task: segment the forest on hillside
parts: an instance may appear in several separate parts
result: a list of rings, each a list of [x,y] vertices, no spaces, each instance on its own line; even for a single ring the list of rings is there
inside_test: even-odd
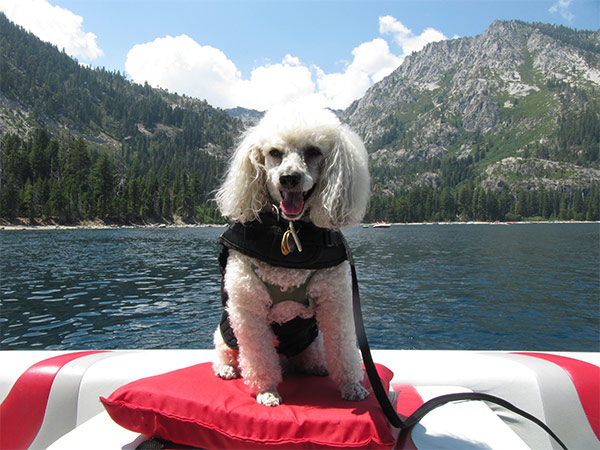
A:
[[[426,222],[479,221],[493,222],[498,221],[521,221],[525,220],[596,221],[600,220],[600,183],[595,185],[589,191],[575,190],[563,193],[542,188],[528,191],[521,188],[514,196],[506,188],[500,191],[486,190],[469,182],[455,188],[436,188],[429,186],[419,186],[391,195],[372,196],[365,222],[374,222],[380,220],[405,223]]]
[[[42,222],[75,223],[96,220],[121,223],[171,222],[177,218],[187,222],[218,223],[223,221],[209,197],[223,166],[221,161],[202,152],[188,152],[178,158],[171,158],[169,148],[165,149],[158,143],[140,138],[139,146],[156,146],[153,152],[137,151],[134,146],[124,145],[121,150],[112,154],[105,151],[91,150],[85,140],[80,137],[59,142],[43,130],[38,130],[28,139],[23,140],[15,135],[6,135],[2,138],[0,209],[0,217],[10,221],[18,217],[26,218],[30,223]]]
[[[103,221],[121,223],[172,222],[176,219],[196,223],[224,223],[210,197],[224,169],[224,162],[202,152],[189,152],[182,158],[169,158],[169,153],[154,142],[141,140],[139,145],[159,146],[153,153],[135,151],[133,146],[125,146],[115,154],[91,149],[81,137],[59,142],[43,130],[37,130],[30,138],[23,140],[14,135],[6,135],[2,138],[0,216],[9,221],[21,216],[32,223],[40,222],[77,223],[99,219]],[[374,195],[371,199],[365,222],[384,220],[395,222],[481,221],[558,220],[600,220],[599,183],[587,191],[575,190],[563,193],[552,190],[519,190],[514,196],[506,188],[501,191],[486,190],[469,180],[458,183],[461,172],[451,171],[445,187],[418,186],[390,195]],[[153,162],[139,156],[152,154]]]
[[[0,49],[0,92],[5,99],[3,117],[11,126],[0,131],[0,217],[8,221],[21,216],[33,221],[71,223],[97,219],[121,222],[156,221],[172,221],[174,217],[192,221],[214,222],[220,220],[208,199],[224,163],[204,149],[230,149],[243,126],[241,122],[228,116],[225,111],[211,107],[206,102],[132,83],[119,73],[85,67],[63,52],[13,24],[0,13]]]

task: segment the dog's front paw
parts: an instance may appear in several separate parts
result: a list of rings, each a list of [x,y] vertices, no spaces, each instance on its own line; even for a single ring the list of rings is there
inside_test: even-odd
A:
[[[270,391],[263,392],[258,394],[256,398],[258,403],[263,405],[272,407],[280,405],[281,401],[281,397],[276,390],[272,392]]]
[[[220,365],[214,365],[213,368],[216,375],[221,378],[227,380],[235,379],[240,377],[239,371],[235,367],[225,364]]]
[[[370,393],[363,387],[362,387],[360,383],[348,383],[343,386],[341,390],[342,396],[343,399],[351,401],[359,401],[365,399]]]

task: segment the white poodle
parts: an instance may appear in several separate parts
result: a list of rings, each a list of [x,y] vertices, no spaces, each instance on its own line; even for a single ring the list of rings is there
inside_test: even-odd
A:
[[[220,258],[223,281],[222,293],[225,310],[221,325],[215,333],[216,358],[213,370],[223,379],[243,377],[247,385],[256,393],[258,402],[268,406],[280,405],[281,400],[277,388],[282,379],[282,363],[307,373],[331,376],[340,388],[342,399],[362,401],[369,393],[361,385],[363,374],[353,323],[350,270],[338,228],[359,223],[364,214],[369,196],[368,155],[361,140],[330,111],[293,104],[270,110],[255,128],[249,130],[233,154],[224,183],[215,195],[221,213],[234,222],[221,238],[224,248]]]

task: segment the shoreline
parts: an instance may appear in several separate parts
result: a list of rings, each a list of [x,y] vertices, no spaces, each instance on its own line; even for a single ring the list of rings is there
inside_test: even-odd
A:
[[[0,231],[12,231],[25,230],[29,231],[62,230],[108,230],[131,229],[171,229],[194,228],[211,228],[226,227],[226,225],[214,224],[154,224],[140,225],[122,224],[86,225],[87,224],[77,225],[37,225],[5,224],[0,224]]]
[[[553,220],[540,221],[526,220],[524,221],[496,221],[492,222],[480,221],[474,221],[440,222],[426,222],[404,223],[390,223],[390,225],[397,226],[427,225],[516,225],[525,224],[529,225],[542,224],[600,224],[600,221],[581,221],[571,220],[569,221]],[[365,224],[371,226],[374,224]]]
[[[114,224],[97,221],[78,224],[63,225],[59,224],[36,224],[32,225],[20,222],[14,223],[3,221],[0,224],[0,231],[33,230],[106,230],[131,229],[164,229],[187,228],[223,228],[227,226],[226,224],[189,224],[181,222],[168,223],[128,224]],[[600,221],[551,221],[528,221],[506,222],[484,222],[480,221],[452,222],[425,222],[403,223],[388,223],[392,226],[420,226],[424,225],[431,226],[462,225],[518,225],[523,224],[527,225],[544,224],[600,224]],[[374,223],[360,223],[357,227],[369,228],[373,228]]]
[[[227,225],[215,224],[187,223],[177,219],[173,222],[157,222],[141,223],[131,222],[119,223],[105,222],[100,220],[86,221],[75,224],[62,224],[54,222],[43,222],[32,224],[28,223],[27,219],[22,218],[18,218],[13,221],[9,221],[4,219],[0,219],[0,230],[74,230],[83,229],[97,230],[120,229],[173,228],[194,228],[217,227],[223,227]]]

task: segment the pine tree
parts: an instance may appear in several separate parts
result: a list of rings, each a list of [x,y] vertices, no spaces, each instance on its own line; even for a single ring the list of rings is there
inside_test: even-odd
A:
[[[115,185],[115,170],[112,163],[106,153],[102,153],[94,166],[91,173],[93,197],[96,214],[101,219],[107,219],[111,213],[112,201]]]
[[[35,223],[35,207],[33,191],[33,187],[30,180],[28,179],[25,185],[23,193],[22,205],[23,211],[27,216],[30,223]]]

